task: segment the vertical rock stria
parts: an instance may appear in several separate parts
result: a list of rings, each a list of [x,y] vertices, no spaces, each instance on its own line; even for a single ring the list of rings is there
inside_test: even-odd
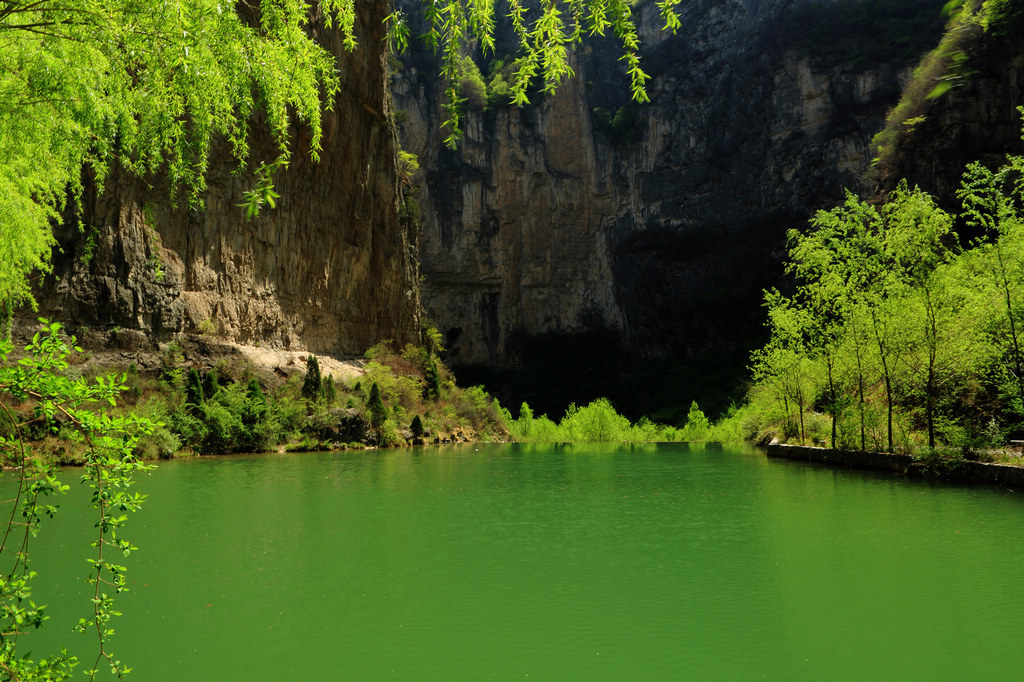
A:
[[[844,188],[867,189],[861,179],[871,160],[870,143],[919,55],[936,44],[943,25],[933,2],[826,3],[797,0],[693,1],[679,5],[683,27],[677,36],[661,30],[654,3],[637,6],[650,105],[633,104],[613,39],[590,40],[572,55],[575,78],[562,83],[555,96],[535,95],[533,105],[519,110],[499,102],[466,111],[465,138],[455,152],[443,150],[439,136],[440,91],[427,54],[408,56],[391,84],[404,148],[421,157],[420,198],[426,216],[420,238],[424,309],[448,337],[453,364],[515,365],[517,338],[549,334],[606,333],[651,358],[741,346],[761,328],[761,290],[779,281],[785,229],[801,226],[814,210],[840,199]],[[477,59],[487,80],[494,61],[512,59],[502,53],[502,27],[496,56]],[[879,25],[914,36],[898,49]]]
[[[325,114],[323,147],[318,164],[309,161],[307,136],[300,126],[291,132],[296,149],[290,168],[275,180],[280,197],[276,210],[265,209],[255,220],[246,220],[240,201],[253,182],[251,172],[238,172],[226,149],[212,161],[203,211],[171,206],[167,187],[147,187],[145,183],[115,172],[100,194],[94,191],[84,198],[85,235],[65,226],[59,234],[62,252],[54,254],[54,272],[36,289],[41,310],[54,318],[85,327],[139,329],[161,340],[181,331],[217,333],[222,340],[335,354],[360,353],[381,338],[410,341],[417,332],[418,303],[415,234],[409,234],[399,221],[394,136],[386,80],[383,44],[385,5],[364,0],[357,3],[357,50],[346,52],[337,33],[318,28],[319,40],[336,55],[344,84],[333,111]],[[250,170],[274,154],[267,138],[254,126]]]

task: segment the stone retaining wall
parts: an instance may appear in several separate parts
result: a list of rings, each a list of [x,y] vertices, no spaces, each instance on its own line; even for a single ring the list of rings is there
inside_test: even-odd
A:
[[[939,478],[945,480],[999,484],[1009,486],[1024,486],[1024,467],[968,461],[958,461],[942,467],[934,467],[909,455],[837,450],[823,448],[775,444],[767,446],[766,453],[768,457],[807,461],[847,467],[900,472],[909,476]]]

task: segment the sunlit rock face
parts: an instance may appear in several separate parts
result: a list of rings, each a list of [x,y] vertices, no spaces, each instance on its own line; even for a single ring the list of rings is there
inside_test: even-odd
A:
[[[623,340],[635,353],[659,357],[741,345],[760,331],[760,291],[780,281],[785,230],[803,225],[814,210],[840,200],[844,189],[869,190],[862,178],[872,159],[869,144],[920,53],[936,44],[942,25],[933,2],[893,2],[886,11],[915,28],[913,45],[896,50],[890,37],[878,34],[879,21],[857,9],[866,3],[787,0],[698,0],[680,3],[683,27],[676,36],[660,30],[656,8],[649,2],[638,10],[650,105],[633,105],[613,40],[593,40],[571,57],[576,78],[563,83],[555,96],[536,96],[531,107],[466,108],[465,138],[455,152],[443,150],[439,85],[429,52],[406,56],[391,83],[403,147],[419,156],[422,169],[415,177],[425,218],[420,234],[424,310],[448,337],[452,363],[516,364],[518,341],[525,337],[603,330]],[[498,57],[512,40],[499,29]],[[478,59],[487,81],[487,60]]]
[[[400,224],[397,210],[398,192],[384,50],[382,45],[384,5],[368,1],[358,3],[357,33],[361,47],[353,52],[343,51],[338,34],[319,29],[319,40],[337,55],[344,84],[333,111],[325,114],[323,149],[316,165],[308,159],[308,137],[301,128],[292,132],[297,149],[290,168],[277,179],[278,206],[249,221],[239,205],[254,179],[250,172],[240,173],[227,152],[214,159],[203,211],[171,206],[166,188],[149,189],[141,182],[115,174],[101,193],[91,192],[84,199],[85,232],[62,228],[62,252],[55,254],[55,272],[39,284],[37,297],[44,313],[78,327],[137,329],[160,341],[180,332],[204,332],[228,341],[339,354],[358,353],[385,337],[401,342],[414,339],[419,325],[415,239]],[[252,165],[274,157],[268,140],[252,140]],[[85,262],[81,255],[90,248],[93,256]]]

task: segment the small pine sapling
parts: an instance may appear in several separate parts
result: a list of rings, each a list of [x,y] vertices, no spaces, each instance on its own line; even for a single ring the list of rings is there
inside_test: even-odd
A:
[[[317,357],[311,354],[307,360],[307,370],[302,388],[302,396],[306,399],[312,401],[316,401],[320,399],[322,394],[322,378]]]

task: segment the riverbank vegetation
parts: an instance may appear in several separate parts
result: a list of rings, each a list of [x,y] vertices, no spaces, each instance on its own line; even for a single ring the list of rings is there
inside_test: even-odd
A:
[[[387,340],[366,351],[362,373],[343,380],[321,372],[316,356],[308,356],[305,370],[284,378],[237,358],[222,358],[210,367],[188,366],[179,343],[171,343],[164,348],[161,369],[143,376],[134,365],[116,368],[83,366],[81,354],[71,353],[69,365],[62,371],[65,376],[93,381],[114,369],[126,389],[114,415],[139,415],[156,424],[152,431],[140,437],[133,451],[142,459],[249,452],[325,450],[433,442],[502,441],[509,439],[504,412],[481,387],[461,388],[435,353],[409,344],[399,352]],[[41,453],[60,464],[82,464],[85,453],[61,420],[30,420],[31,405],[4,388],[0,393],[0,403],[14,414],[21,414],[31,426],[22,435]],[[10,437],[8,425],[2,425],[2,435]]]
[[[556,422],[545,415],[536,416],[527,403],[522,403],[517,419],[508,418],[509,430],[514,441],[527,443],[560,442],[589,443],[620,442],[688,442],[741,440],[730,421],[723,421],[721,425],[713,425],[696,402],[692,402],[685,423],[680,427],[655,423],[644,416],[632,424],[627,417],[618,413],[607,398],[598,398],[582,408],[571,403],[561,420]]]
[[[944,212],[927,193],[903,183],[878,206],[849,194],[842,205],[815,215],[806,230],[789,232],[789,272],[795,280],[791,292],[769,291],[764,299],[772,338],[752,356],[753,385],[747,404],[733,419],[750,439],[829,444],[839,448],[900,452],[947,447],[971,454],[1024,437],[1024,157],[1013,155],[994,171],[977,162],[967,168],[958,196],[963,206],[959,215]]]

